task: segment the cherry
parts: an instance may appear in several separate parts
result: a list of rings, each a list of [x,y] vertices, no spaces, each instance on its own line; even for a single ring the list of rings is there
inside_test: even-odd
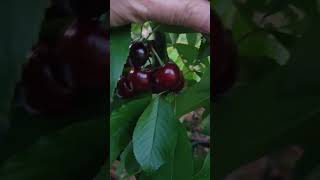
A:
[[[119,97],[126,98],[132,97],[135,93],[132,82],[128,80],[125,76],[121,76],[120,79],[117,84],[117,94]]]
[[[223,25],[218,16],[213,13],[213,44],[212,48],[213,60],[213,91],[213,96],[221,95],[228,91],[234,84],[236,80],[237,68],[237,48],[232,36],[232,32],[228,30],[224,29]]]
[[[134,90],[137,92],[142,92],[147,91],[151,89],[151,77],[152,75],[150,71],[146,70],[147,71],[142,71],[142,70],[135,68],[133,68],[129,71],[128,76],[128,80],[132,82]]]
[[[157,70],[156,71],[154,75],[154,90],[157,92],[167,90],[178,92],[179,91],[183,88],[184,84],[184,78],[179,68],[176,64],[172,62],[168,62]]]
[[[184,87],[185,81],[182,73],[180,70],[180,75],[181,73],[180,77],[181,77],[179,82],[175,89],[173,89],[174,92],[178,92],[182,90]]]
[[[75,78],[75,86],[78,91],[82,93],[79,94],[105,94],[106,83],[109,79],[109,44],[108,35],[107,31],[102,28],[98,22],[93,20],[81,21],[76,20],[67,28],[62,37],[59,41],[57,48],[57,53],[59,56],[58,61],[62,64],[70,64],[72,73]]]
[[[143,66],[145,64],[149,57],[149,52],[147,47],[141,42],[133,42],[130,47],[129,58],[129,63],[133,66],[137,68]]]
[[[22,91],[23,106],[26,110],[30,112],[57,114],[69,112],[73,109],[72,84],[72,76],[70,76],[70,68],[66,65],[61,65],[53,63],[52,58],[55,58],[55,55],[48,49],[46,45],[40,44],[34,48],[30,55],[28,59],[28,63],[23,66],[22,77],[21,81]]]
[[[75,106],[88,104],[87,100],[94,100],[106,95],[106,83],[109,84],[109,41],[107,32],[99,25],[98,21],[92,20],[74,21],[66,30],[56,44],[48,46],[42,43],[34,48],[28,59],[28,63],[24,65],[21,85],[23,90],[17,92],[22,92],[27,109],[34,111],[54,114],[62,112],[69,112],[75,108]]]

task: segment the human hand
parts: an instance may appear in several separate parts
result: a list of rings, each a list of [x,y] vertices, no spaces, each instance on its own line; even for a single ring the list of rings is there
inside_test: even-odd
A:
[[[210,5],[209,1],[205,0],[111,0],[110,23],[111,27],[121,26],[127,24],[131,22],[144,22],[150,20],[161,23],[172,25],[179,25],[191,28],[198,31],[205,33],[210,33]]]

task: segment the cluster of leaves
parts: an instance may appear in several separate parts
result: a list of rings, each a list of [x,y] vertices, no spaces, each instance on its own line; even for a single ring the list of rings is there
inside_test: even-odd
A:
[[[105,111],[100,111],[101,104],[97,105],[85,111],[60,117],[35,116],[27,113],[21,109],[15,106],[13,100],[16,84],[20,79],[22,66],[27,60],[26,55],[33,45],[37,42],[40,28],[42,32],[40,36],[44,35],[49,37],[51,32],[62,27],[60,22],[70,21],[65,19],[42,23],[48,1],[27,1],[23,2],[14,0],[4,0],[0,8],[1,20],[5,24],[0,31],[0,79],[1,83],[0,94],[0,180],[19,180],[23,179],[28,180],[44,179],[77,180],[81,179],[85,180],[92,179],[96,176],[96,180],[106,178],[102,176],[106,171],[107,167],[101,168],[106,160],[107,153],[106,144],[106,131]],[[97,177],[100,170],[101,172]]]
[[[304,150],[304,155],[298,163],[295,173],[295,178],[299,179],[303,178],[319,165],[320,161],[319,151],[320,145],[317,140],[319,133],[320,81],[318,73],[320,66],[318,45],[320,41],[319,10],[319,1],[315,0],[306,1],[294,0],[279,1],[275,0],[249,0],[245,1],[217,0],[213,4],[213,8],[220,16],[226,27],[232,30],[238,45],[240,70],[237,81],[232,91],[214,104],[214,122],[213,136],[215,144],[213,151],[214,179],[221,180],[232,171],[249,161],[255,160],[265,154],[290,145],[300,145]]]
[[[133,24],[130,26],[111,29],[110,44],[111,61],[110,66],[110,98],[111,102],[110,133],[110,167],[116,160],[120,160],[120,164],[117,169],[117,174],[122,178],[126,178],[134,175],[139,179],[174,179],[197,180],[210,178],[209,167],[210,157],[209,153],[199,164],[200,168],[195,165],[191,145],[186,128],[179,120],[181,116],[198,108],[205,107],[206,111],[203,116],[209,117],[210,113],[210,55],[208,39],[204,38],[200,33],[193,32],[185,28],[157,24],[150,22],[142,24]],[[166,62],[169,58],[175,62],[182,71],[186,80],[185,88],[179,94],[171,93],[163,93],[155,95],[146,93],[130,99],[118,99],[114,94],[116,84],[126,62],[128,54],[128,48],[131,41],[141,37],[141,34],[149,30],[153,34],[149,37],[155,40],[155,48],[163,61]],[[205,125],[209,126],[210,122]]]

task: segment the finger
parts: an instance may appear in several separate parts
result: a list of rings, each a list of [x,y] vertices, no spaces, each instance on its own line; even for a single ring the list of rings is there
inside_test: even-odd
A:
[[[204,33],[210,33],[210,4],[208,1],[200,0],[178,0],[180,1],[174,0],[143,0],[139,1],[147,8],[147,19],[150,20],[166,24],[176,25],[180,25],[191,28]]]
[[[186,20],[182,23],[186,25],[185,26],[189,27],[193,27],[194,29],[204,33],[210,34],[210,5],[209,1],[206,1],[200,0],[198,1],[190,1],[190,3],[186,11],[187,12],[189,13],[189,18],[185,19]]]
[[[147,15],[147,11],[146,7],[136,1],[132,0],[111,0],[110,5],[110,26],[113,27],[119,26],[127,24],[131,22],[142,22],[146,21],[145,13]]]

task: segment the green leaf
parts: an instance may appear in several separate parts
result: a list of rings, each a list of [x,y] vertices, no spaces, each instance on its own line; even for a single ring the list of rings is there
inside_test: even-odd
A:
[[[119,175],[123,173],[125,175],[120,178],[126,178],[132,176],[136,174],[140,171],[140,166],[136,160],[134,156],[133,150],[133,146],[132,142],[130,142],[121,155],[120,159],[120,163],[119,167],[117,171],[118,176]]]
[[[214,10],[221,18],[224,23],[227,27],[230,27],[233,21],[235,14],[236,10],[233,4],[233,0],[212,0],[214,1],[213,4],[215,4],[211,7],[213,7],[211,11]]]
[[[196,153],[193,157],[194,170],[193,171],[195,176],[202,168],[204,163],[204,162],[207,156],[208,155],[202,154],[196,155]]]
[[[129,45],[131,40],[130,27],[131,26],[126,26],[118,28],[114,29],[111,29],[110,36],[110,88],[110,99],[112,103],[113,97],[113,96],[116,86],[121,74],[122,74],[124,64],[126,63],[127,57],[129,53]]]
[[[86,120],[96,118],[101,112],[92,111],[87,109],[76,114],[72,114],[61,117],[49,117],[45,115],[40,116],[36,116],[28,113],[17,108],[16,108],[11,111],[10,115],[10,119],[11,125],[4,141],[1,145],[0,154],[0,162],[8,158],[14,154],[26,148],[34,143],[38,138],[42,136],[46,136],[62,128],[75,122],[86,121]]]
[[[35,144],[13,156],[1,164],[0,169],[0,180],[41,180],[45,179],[50,180],[54,180],[58,179],[63,180],[90,179],[98,172],[105,161],[107,151],[105,137],[106,139],[106,123],[105,118],[100,118],[97,120],[90,120],[74,124],[46,137],[41,137]]]
[[[173,109],[169,103],[168,103],[159,96],[157,96],[146,109],[143,113],[139,119],[134,131],[133,136],[133,148],[136,159],[141,166],[144,171],[149,172],[153,172],[157,170],[170,159],[170,154],[174,149],[176,143],[177,133],[176,128],[177,122],[175,118],[174,119]]]
[[[243,6],[238,5],[237,8],[236,17],[235,15],[234,20],[232,28],[233,36],[236,41],[238,41],[244,37],[249,33],[255,31],[256,31],[260,28],[252,21],[252,14],[248,15],[247,10],[248,9],[241,7]]]
[[[132,23],[134,24],[131,24],[131,36],[133,40],[141,38],[141,35],[142,31],[141,33],[143,25],[144,24],[138,23],[140,24],[136,23]]]
[[[201,60],[208,57],[209,55],[210,57],[210,42],[207,40],[203,39],[202,41],[201,39],[201,42],[197,57],[197,59]]]
[[[175,45],[174,43],[174,47],[178,50],[179,54],[182,59],[187,60],[186,64],[193,64],[196,60],[198,53],[199,49],[193,46],[189,45],[176,43]]]
[[[0,9],[0,19],[3,25],[0,31],[0,80],[1,84],[0,93],[0,143],[2,140],[2,135],[9,126],[8,118],[8,114],[10,110],[10,105],[14,92],[15,86],[20,77],[21,66],[26,60],[26,55],[32,44],[36,42],[44,12],[48,2],[41,0],[31,1],[5,0],[3,0]]]
[[[172,33],[167,33],[165,34],[166,36],[167,42],[170,42],[171,45],[175,44],[178,38],[178,34]]]
[[[188,33],[187,35],[186,33],[187,40],[189,45],[193,46],[197,46],[196,45],[199,39],[199,33]]]
[[[131,133],[133,128],[134,130],[134,125],[136,121],[143,112],[150,100],[150,97],[145,97],[140,99],[134,100],[123,105],[118,109],[112,112],[110,119],[110,166],[113,162],[130,141],[130,131]]]
[[[194,180],[210,180],[210,170],[211,172],[210,167],[210,154],[209,152],[206,158],[200,171],[194,176]]]
[[[172,25],[160,24],[156,24],[154,25],[159,25],[158,31],[169,33],[174,33],[178,34],[187,33],[195,33],[195,31],[189,28],[188,28],[181,26]]]
[[[267,57],[275,60],[278,64],[282,65],[286,64],[289,58],[290,58],[290,54],[289,52],[273,35],[265,33],[254,33],[256,34],[252,34],[244,39],[239,45],[239,51],[240,55],[244,56],[248,56]]]
[[[301,38],[292,52],[292,58],[287,65],[270,74],[262,80],[249,86],[240,88],[228,96],[224,97],[215,105],[214,126],[213,136],[215,141],[215,147],[213,150],[215,155],[214,160],[215,166],[214,179],[221,179],[233,170],[243,164],[256,159],[269,152],[290,144],[301,144],[305,147],[317,147],[318,142],[314,142],[314,138],[319,134],[320,87],[318,82],[320,81],[318,74],[320,68],[318,43],[320,42],[320,37],[319,33],[320,27],[317,22],[318,17],[314,17],[314,25],[309,27],[309,31]],[[320,160],[319,156],[311,157],[315,166],[314,160]],[[310,153],[314,155],[317,153]]]
[[[187,131],[180,122],[177,129],[178,133],[178,138],[177,143],[175,149],[172,153],[170,161],[159,169],[150,179],[155,180],[161,180],[165,179],[176,180],[192,180],[193,170],[193,162],[192,149],[191,144],[187,135]]]
[[[196,109],[197,108],[204,106],[206,104],[210,104],[210,68],[208,67],[204,73],[204,74],[200,82],[187,89],[180,94],[176,99],[176,117],[178,118],[183,115]]]

